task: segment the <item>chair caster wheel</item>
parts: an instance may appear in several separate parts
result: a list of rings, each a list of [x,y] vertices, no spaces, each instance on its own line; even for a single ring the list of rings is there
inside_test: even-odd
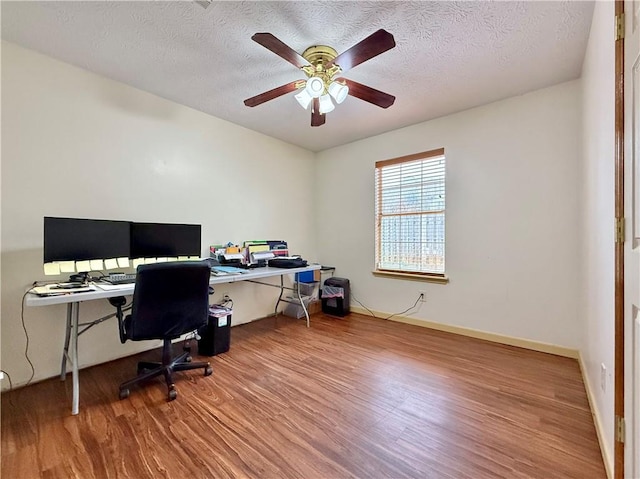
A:
[[[122,400],[128,398],[130,394],[130,390],[128,389],[123,389],[119,391],[119,398]]]
[[[212,375],[213,371],[212,367],[210,366],[205,367],[204,376],[208,376]]]
[[[175,389],[171,389],[168,393],[168,401],[172,401],[176,399],[177,397],[177,392]]]

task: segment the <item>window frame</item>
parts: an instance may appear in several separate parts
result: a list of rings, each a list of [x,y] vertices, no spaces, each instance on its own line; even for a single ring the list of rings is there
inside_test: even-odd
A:
[[[375,248],[374,269],[372,273],[377,276],[394,277],[400,279],[404,279],[433,282],[438,283],[448,283],[448,278],[445,272],[412,271],[397,269],[378,268],[381,248],[381,226],[382,196],[381,191],[382,183],[378,178],[378,174],[384,167],[421,160],[428,160],[433,158],[442,157],[445,159],[445,189],[446,187],[446,160],[444,148],[440,148],[386,160],[377,161],[375,164],[375,213]],[[442,211],[446,222],[446,188],[445,191],[445,205]],[[445,253],[442,258],[446,258],[446,226],[445,228]]]

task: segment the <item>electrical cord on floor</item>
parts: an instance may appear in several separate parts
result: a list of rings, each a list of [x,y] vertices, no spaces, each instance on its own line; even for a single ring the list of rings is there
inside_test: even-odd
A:
[[[9,384],[9,391],[11,391],[13,389],[11,377],[10,377],[9,373],[4,370],[1,370],[0,368],[0,372],[1,372],[7,377]]]
[[[357,299],[353,293],[352,291],[351,293],[351,298],[361,306],[367,311],[371,314],[370,315],[376,318],[380,319],[368,308]]]
[[[24,331],[26,340],[25,349],[25,357],[31,368],[31,375],[27,382],[26,382],[25,386],[29,385],[33,379],[35,375],[35,369],[33,364],[29,357],[28,353],[29,343],[29,337],[25,322],[24,314],[25,304],[25,299],[30,290],[29,288],[24,294],[22,298],[21,307],[21,319],[22,327]]]
[[[394,313],[386,317],[379,317],[357,299],[351,291],[351,298],[361,306],[367,311],[375,318],[379,319],[388,320],[395,316],[401,315],[406,313],[416,308],[416,307],[420,301],[422,294],[420,294],[412,306],[400,312]]]

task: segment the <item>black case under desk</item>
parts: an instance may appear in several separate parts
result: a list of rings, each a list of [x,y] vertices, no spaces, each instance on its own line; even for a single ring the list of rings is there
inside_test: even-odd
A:
[[[212,356],[223,353],[228,351],[230,347],[230,332],[232,315],[230,314],[225,317],[217,317],[210,315],[208,319],[207,325],[202,328],[198,331],[200,338],[198,341],[198,354],[202,356]]]
[[[342,288],[344,292],[344,298],[322,298],[322,312],[329,315],[340,316],[344,316],[350,313],[350,284],[349,279],[336,277],[332,277],[324,280],[324,285],[334,287]]]

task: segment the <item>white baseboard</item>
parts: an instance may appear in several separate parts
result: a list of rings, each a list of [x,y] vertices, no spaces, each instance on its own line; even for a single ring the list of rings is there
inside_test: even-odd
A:
[[[603,426],[597,409],[595,406],[595,400],[592,387],[588,377],[585,365],[581,354],[579,354],[578,360],[588,399],[589,405],[592,415],[600,448],[608,479],[613,479],[613,459],[605,439]]]
[[[469,328],[444,324],[405,316],[394,316],[389,320],[428,328],[494,342],[557,355],[574,359],[578,359],[579,355],[579,351],[574,349],[547,343],[481,331]],[[362,308],[351,306],[351,311],[365,315],[371,316],[370,312]],[[384,318],[391,314],[375,311],[371,311],[378,317]]]

